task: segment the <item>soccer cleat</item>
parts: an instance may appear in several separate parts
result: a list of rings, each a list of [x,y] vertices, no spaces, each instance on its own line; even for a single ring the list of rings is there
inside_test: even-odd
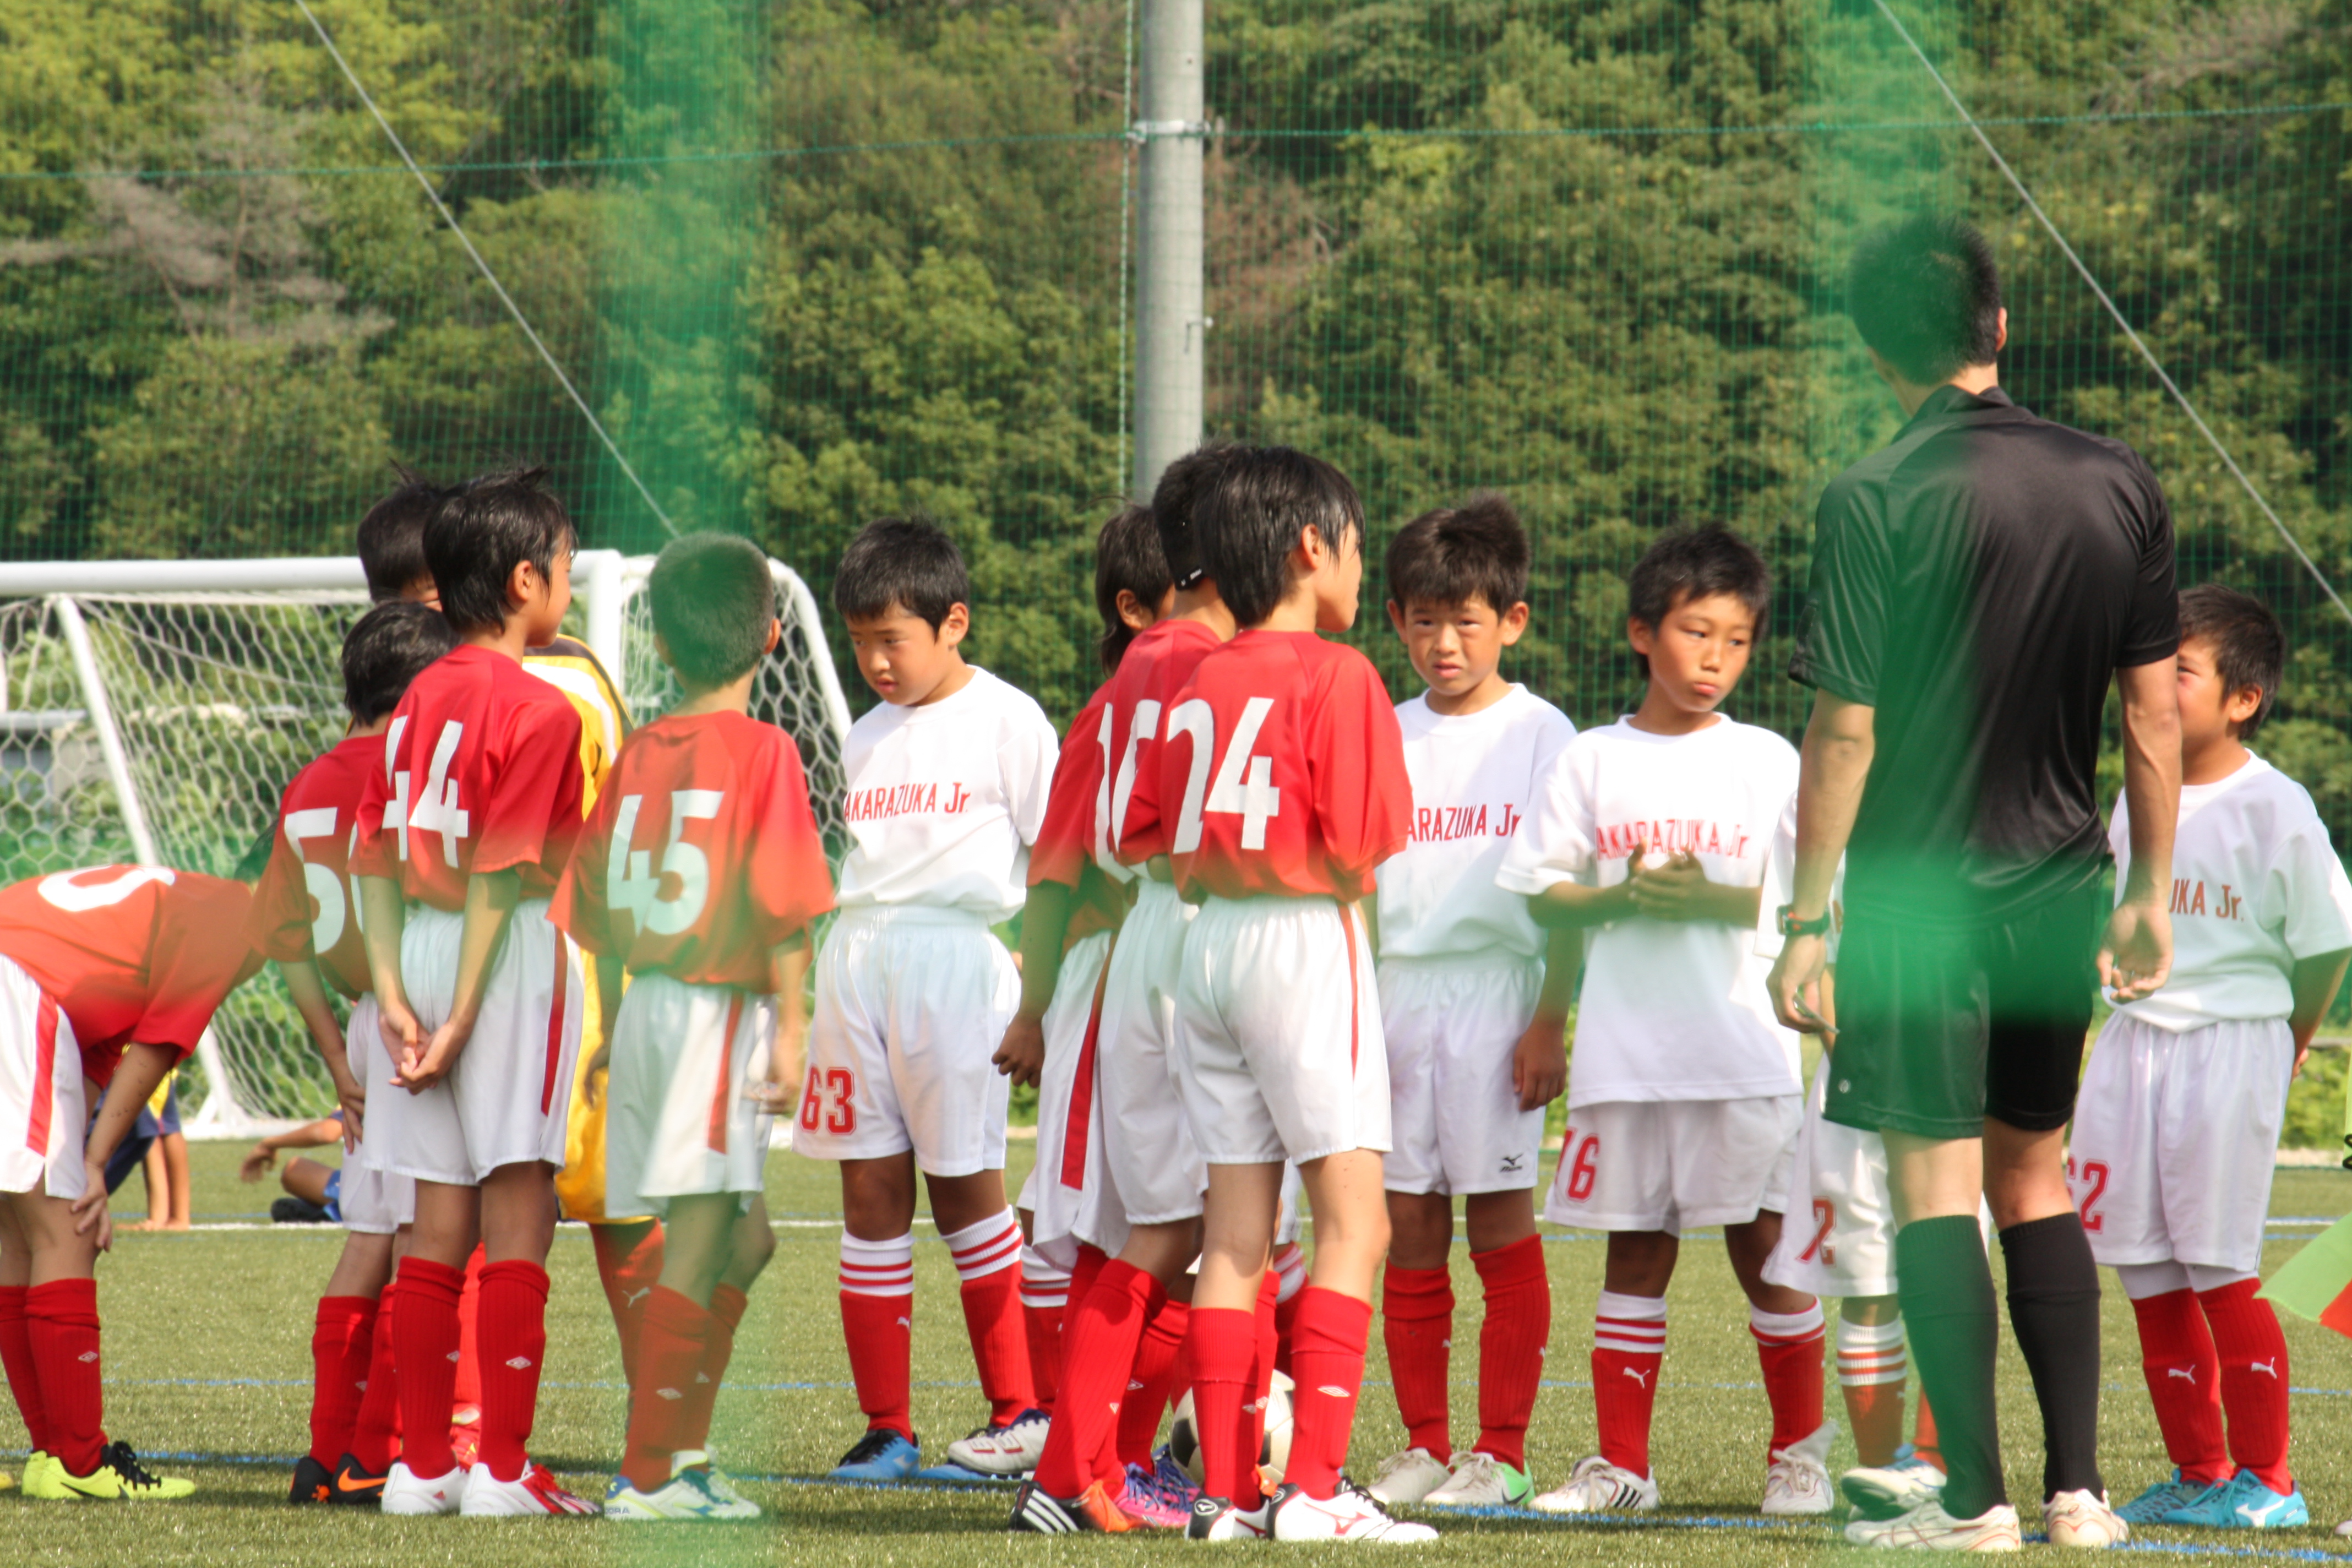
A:
[[[2250,1470],[2241,1470],[2228,1481],[2214,1486],[2161,1516],[2162,1523],[2221,1528],[2276,1529],[2304,1526],[2309,1523],[2308,1506],[2298,1488],[2285,1494],[2276,1493]]]
[[[0,1492],[15,1489],[17,1484],[16,1478],[5,1470],[0,1470]]]
[[[1436,1540],[1438,1532],[1428,1525],[1396,1520],[1374,1499],[1342,1475],[1331,1499],[1315,1500],[1295,1482],[1282,1485],[1265,1509],[1271,1538],[1279,1541],[1339,1541],[1352,1543],[1415,1544]]]
[[[19,1487],[24,1499],[37,1500],[61,1500],[62,1495],[57,1489],[56,1476],[62,1471],[58,1460],[45,1451],[35,1449],[26,1456],[19,1479]]]
[[[2084,1489],[2057,1493],[2042,1505],[2047,1537],[2053,1546],[2099,1550],[2119,1545],[2129,1539],[2130,1526],[2109,1506],[2105,1492],[2095,1494]]]
[[[1826,1458],[1840,1428],[1832,1422],[1826,1422],[1813,1433],[1771,1456],[1760,1510],[1767,1517],[1797,1517],[1826,1514],[1832,1509],[1835,1495],[1826,1466]]]
[[[2130,1525],[2161,1522],[2168,1513],[2196,1500],[2219,1488],[2184,1479],[2176,1467],[2169,1481],[2155,1483],[2115,1510]]]
[[[462,1466],[436,1478],[417,1477],[403,1461],[394,1461],[380,1492],[382,1512],[395,1516],[425,1516],[458,1513],[469,1474]]]
[[[127,1444],[118,1441],[106,1447],[93,1473],[77,1477],[58,1463],[52,1480],[58,1490],[50,1495],[52,1500],[73,1499],[139,1501],[169,1500],[185,1497],[194,1492],[194,1482],[184,1479],[157,1477],[145,1469]]]
[[[949,1444],[948,1454],[950,1462],[983,1476],[1012,1478],[1033,1473],[1045,1444],[1051,1420],[1044,1411],[1033,1408],[1023,1412],[1011,1424],[987,1426]]]
[[[1163,1490],[1155,1474],[1138,1466],[1127,1466],[1123,1489],[1117,1500],[1120,1510],[1142,1524],[1163,1529],[1181,1529],[1189,1520],[1191,1496],[1172,1497]]]
[[[1011,1531],[1048,1534],[1129,1532],[1139,1528],[1139,1521],[1125,1512],[1110,1496],[1105,1484],[1099,1478],[1074,1499],[1056,1499],[1040,1489],[1033,1479],[1021,1483],[1007,1528]]]
[[[835,1480],[895,1484],[910,1479],[920,1466],[919,1439],[888,1427],[877,1427],[866,1433],[828,1475]]]
[[[1865,1520],[1895,1520],[1925,1501],[1939,1497],[1945,1478],[1943,1471],[1906,1446],[1890,1464],[1881,1467],[1862,1467],[1845,1471],[1840,1479],[1840,1489],[1855,1513]]]
[[[344,1454],[331,1477],[331,1501],[343,1506],[375,1507],[380,1503],[387,1477],[368,1472],[351,1454]]]
[[[672,1474],[674,1479],[690,1469],[699,1470],[706,1489],[725,1503],[749,1509],[751,1513],[729,1515],[731,1519],[759,1517],[764,1512],[758,1504],[739,1492],[727,1474],[710,1462],[707,1452],[699,1450],[682,1450],[672,1455]]]
[[[1857,1520],[1848,1523],[1844,1533],[1851,1543],[1877,1548],[1972,1552],[2021,1551],[2021,1535],[2016,1509],[2007,1504],[1995,1504],[1972,1520],[1955,1520],[1944,1510],[1938,1495],[1895,1519],[1877,1521]]]
[[[1187,1514],[1200,1492],[1199,1485],[1187,1474],[1169,1446],[1163,1444],[1154,1454],[1153,1477],[1157,1492]]]
[[[1376,1469],[1366,1491],[1382,1504],[1411,1505],[1424,1501],[1431,1493],[1446,1485],[1451,1478],[1451,1468],[1423,1447],[1412,1447],[1386,1458]]]
[[[325,1225],[331,1223],[331,1217],[325,1208],[299,1197],[289,1194],[274,1199],[269,1211],[273,1224]]]
[[[514,1481],[499,1481],[486,1464],[478,1464],[467,1473],[458,1511],[467,1517],[517,1517],[594,1515],[600,1511],[599,1505],[569,1491],[542,1466],[527,1460],[523,1474]]]
[[[1422,1500],[1433,1507],[1521,1507],[1532,1497],[1531,1479],[1517,1468],[1480,1452],[1457,1457],[1446,1481]]]
[[[1254,1506],[1244,1509],[1225,1499],[1200,1493],[1194,1499],[1185,1530],[1187,1540],[1203,1542],[1262,1541],[1272,1537],[1272,1500],[1261,1497],[1253,1500]]]
[[[706,1467],[697,1466],[679,1470],[667,1483],[649,1493],[640,1491],[625,1476],[614,1479],[603,1502],[604,1517],[626,1521],[733,1521],[761,1518],[761,1510],[746,1499],[722,1496],[711,1483],[712,1474]]]
[[[289,1489],[289,1501],[292,1504],[329,1503],[334,1500],[333,1474],[307,1452],[299,1459]]]
[[[1551,1491],[1531,1497],[1528,1506],[1540,1511],[1572,1514],[1654,1510],[1659,1504],[1659,1490],[1654,1479],[1638,1476],[1595,1455],[1576,1465],[1568,1482]]]

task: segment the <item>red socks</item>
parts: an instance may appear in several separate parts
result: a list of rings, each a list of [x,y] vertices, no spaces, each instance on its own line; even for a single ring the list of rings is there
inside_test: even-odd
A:
[[[532,1428],[546,1344],[545,1316],[550,1279],[542,1267],[518,1258],[486,1264],[481,1273],[482,1434],[479,1458],[501,1482],[520,1479],[528,1465],[527,1447]]]
[[[723,1282],[714,1288],[704,1327],[705,1352],[701,1366],[679,1415],[678,1450],[707,1450],[716,1397],[731,1360],[736,1332],[749,1303],[745,1292]]]
[[[1369,1303],[1311,1285],[1300,1293],[1291,1352],[1294,1379],[1292,1446],[1284,1480],[1298,1484],[1309,1497],[1328,1500],[1345,1465],[1362,1378],[1372,1309]]]
[[[1768,1449],[1768,1459],[1815,1433],[1822,1425],[1824,1315],[1817,1300],[1798,1314],[1775,1314],[1750,1306],[1750,1323],[1772,1416],[1773,1428]]]
[[[992,1425],[1008,1425],[1035,1405],[1027,1353],[1027,1336],[1019,1300],[1019,1265],[1023,1241],[1015,1211],[1008,1206],[994,1215],[942,1237],[959,1272],[962,1309],[982,1392],[991,1404]]]
[[[48,1423],[26,1312],[26,1287],[0,1287],[0,1365],[27,1429],[32,1451],[49,1450]]]
[[[1024,1247],[1022,1254],[1021,1302],[1034,1390],[1038,1408],[1052,1415],[1058,1399],[1062,1371],[1062,1336],[1069,1301],[1070,1273],[1032,1247]]]
[[[1166,1295],[1152,1275],[1114,1259],[1102,1268],[1093,1289],[1076,1308],[1069,1325],[1065,1394],[1036,1470],[1037,1487],[1050,1496],[1066,1499],[1078,1495],[1102,1470],[1100,1457],[1108,1453],[1116,1465],[1115,1440],[1119,1415],[1147,1321]]]
[[[593,1224],[589,1226],[600,1282],[614,1323],[620,1347],[625,1381],[635,1386],[640,1323],[651,1292],[659,1280],[664,1258],[664,1233],[657,1219]]]
[[[889,1428],[913,1438],[909,1409],[913,1266],[913,1234],[887,1241],[867,1241],[844,1232],[840,1244],[840,1300],[847,1353],[859,1403],[872,1429]]]
[[[100,1329],[95,1279],[68,1279],[28,1287],[24,1301],[30,1346],[41,1383],[41,1399],[49,1430],[47,1451],[73,1475],[88,1476],[97,1469],[105,1443]]]
[[[2252,1471],[2273,1491],[2284,1494],[2294,1489],[2287,1460],[2289,1431],[2287,1345],[2271,1303],[2257,1298],[2260,1280],[2247,1278],[2199,1295],[2218,1355],[2220,1399],[2226,1415],[2229,1455],[2238,1467]]]
[[[1261,1493],[1255,1468],[1255,1448],[1243,1448],[1244,1411],[1254,1379],[1257,1356],[1255,1316],[1252,1311],[1192,1308],[1183,1352],[1192,1368],[1195,1429],[1201,1447],[1204,1493],[1252,1507]]]
[[[2168,1457],[2187,1481],[2206,1486],[2228,1479],[2231,1473],[2223,1437],[2219,1357],[2196,1294],[2182,1288],[2132,1300],[2142,1348],[2143,1371]]]
[[[707,1354],[707,1328],[712,1314],[683,1294],[657,1285],[651,1293],[638,1324],[640,1379],[633,1383],[623,1474],[641,1492],[652,1492],[670,1480],[672,1454],[690,1447],[683,1439],[683,1417]]]
[[[458,1407],[480,1405],[482,1400],[481,1357],[478,1331],[482,1270],[486,1262],[486,1248],[478,1243],[463,1268],[464,1282],[457,1307],[460,1331],[459,1352],[452,1392],[452,1415]]]
[[[1444,1465],[1452,1456],[1448,1415],[1449,1349],[1455,1301],[1448,1268],[1412,1269],[1390,1264],[1384,1269],[1382,1304],[1384,1339],[1399,1409],[1410,1446],[1422,1448]]]
[[[401,1427],[398,1400],[399,1387],[394,1353],[396,1304],[401,1283],[395,1279],[379,1294],[363,1395],[356,1412],[348,1453],[370,1475],[385,1475],[394,1456]]]
[[[1176,1381],[1180,1352],[1189,1326],[1190,1308],[1186,1301],[1163,1300],[1146,1325],[1118,1415],[1116,1459],[1121,1469],[1131,1464],[1148,1471],[1152,1468],[1154,1445]]]
[[[1551,1299],[1541,1237],[1531,1235],[1507,1246],[1470,1255],[1484,1287],[1485,1315],[1480,1336],[1478,1408],[1481,1430],[1475,1450],[1524,1471],[1526,1437],[1542,1375],[1551,1316]],[[1429,1452],[1444,1460],[1451,1458],[1432,1447]]]
[[[310,1457],[331,1471],[349,1448],[364,1394],[373,1346],[373,1326],[378,1308],[375,1299],[362,1297],[322,1297],[318,1305],[311,1344],[315,1387],[310,1413]]]
[[[1591,1361],[1600,1455],[1611,1463],[1646,1479],[1650,1474],[1648,1446],[1655,1394],[1666,1335],[1666,1303],[1664,1298],[1635,1297],[1604,1290],[1600,1294]]]
[[[1844,1407],[1853,1430],[1859,1464],[1876,1468],[1892,1463],[1902,1443],[1905,1385],[1907,1374],[1906,1332],[1900,1318],[1876,1326],[1842,1317],[1836,1335],[1837,1367]]]

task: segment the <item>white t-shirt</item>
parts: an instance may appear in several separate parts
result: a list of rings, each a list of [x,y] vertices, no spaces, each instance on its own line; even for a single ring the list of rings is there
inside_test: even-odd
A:
[[[1564,881],[1607,888],[1625,881],[1629,852],[1664,858],[1689,849],[1712,881],[1750,889],[1761,885],[1773,831],[1796,787],[1799,763],[1795,749],[1774,732],[1720,718],[1712,726],[1681,737],[1661,736],[1636,729],[1626,720],[1578,734],[1565,748],[1505,857],[1496,881],[1506,890],[1532,895]],[[1773,1020],[1765,989],[1769,962],[1758,954],[1752,928],[1718,922],[1660,921],[1633,918],[1596,929],[1589,938],[1570,1069],[1570,1107],[1613,1101],[1703,1100],[1800,1093],[1799,1037]]]
[[[1544,952],[1545,934],[1529,915],[1524,897],[1502,889],[1496,881],[1506,850],[1558,756],[1576,733],[1573,724],[1555,707],[1516,683],[1501,700],[1473,715],[1444,716],[1431,710],[1423,695],[1396,706],[1414,803],[1411,840],[1404,850],[1381,865],[1378,871],[1379,949],[1382,958],[1475,957],[1532,960]]]
[[[846,784],[843,811],[851,844],[839,869],[838,906],[916,904],[964,910],[992,924],[1011,918],[1025,901],[1028,852],[1042,827],[1058,744],[1052,723],[1029,696],[977,667],[964,689],[938,702],[916,708],[881,703],[853,723],[842,753]]]
[[[2117,1009],[2158,1027],[2180,1033],[2219,1021],[2289,1017],[2293,1009],[2291,973],[2297,960],[2352,947],[2352,886],[2305,789],[2252,753],[2245,763],[2222,781],[2181,788],[2170,907],[2176,954],[2168,984],[2153,995]],[[2119,796],[2113,814],[2110,837],[2122,887],[2130,850],[2126,805]]]
[[[1756,945],[1757,954],[1769,962],[1777,960],[1785,944],[1778,924],[1778,910],[1792,902],[1796,853],[1797,797],[1792,792],[1774,830],[1769,850],[1761,889]],[[1842,858],[1834,877],[1831,898],[1831,910],[1837,910],[1842,891],[1844,865]],[[1835,962],[1840,930],[1834,920],[1826,936],[1830,962]]]

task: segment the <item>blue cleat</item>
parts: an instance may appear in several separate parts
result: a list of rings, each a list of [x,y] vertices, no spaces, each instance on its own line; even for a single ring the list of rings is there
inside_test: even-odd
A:
[[[828,1479],[856,1482],[892,1484],[909,1480],[921,1466],[918,1440],[891,1428],[876,1428],[868,1431],[843,1458]]]
[[[2228,1481],[2205,1489],[2200,1496],[2161,1516],[2160,1523],[2237,1529],[2278,1529],[2308,1525],[2308,1507],[2299,1488],[2286,1494],[2274,1492],[2250,1470],[2241,1470]]]
[[[2171,1511],[2194,1502],[2208,1492],[2220,1489],[2183,1479],[2177,1467],[2170,1480],[2151,1485],[2136,1497],[2116,1508],[2116,1512],[2128,1523],[2135,1526],[2162,1522]]]

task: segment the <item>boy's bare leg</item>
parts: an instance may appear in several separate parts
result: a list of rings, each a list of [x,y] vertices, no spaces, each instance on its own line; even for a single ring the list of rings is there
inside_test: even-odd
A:
[[[1679,1237],[1666,1231],[1608,1233],[1603,1289],[1613,1294],[1650,1298],[1664,1298],[1678,1258]]]
[[[1751,1304],[1750,1328],[1757,1343],[1761,1374],[1772,1414],[1772,1434],[1768,1445],[1768,1458],[1795,1446],[1822,1429],[1823,1417],[1825,1321],[1818,1300],[1807,1293],[1765,1281],[1761,1271],[1780,1238],[1783,1216],[1775,1211],[1760,1208],[1753,1221],[1725,1226],[1727,1251],[1736,1276]]]
[[[353,1232],[347,1235],[345,1245],[322,1294],[327,1297],[377,1298],[390,1279],[394,1265],[394,1237],[391,1235]]]
[[[327,1200],[326,1184],[334,1169],[320,1162],[297,1156],[289,1160],[281,1173],[281,1186],[290,1194],[319,1207],[324,1207]]]
[[[1895,1296],[1847,1298],[1840,1302],[1837,1351],[1842,1398],[1855,1444],[1859,1466],[1878,1468],[1893,1463],[1904,1435],[1904,1389],[1908,1366],[1901,1336],[1899,1303]]]
[[[1446,1268],[1454,1229],[1452,1198],[1448,1194],[1388,1192],[1386,1198],[1391,1237],[1387,1259],[1390,1269],[1419,1270]]]
[[[1784,1216],[1774,1211],[1759,1210],[1754,1221],[1724,1226],[1727,1250],[1736,1278],[1755,1309],[1771,1314],[1802,1313],[1815,1304],[1815,1299],[1806,1293],[1764,1281],[1761,1270],[1780,1239]]]
[[[147,1202],[147,1214],[140,1223],[130,1228],[143,1232],[158,1232],[168,1228],[171,1204],[168,1167],[162,1146],[162,1141],[159,1137],[150,1141],[142,1159],[141,1173]]]
[[[169,1131],[160,1139],[164,1156],[170,1197],[167,1228],[174,1232],[191,1229],[193,1217],[191,1176],[187,1141],[184,1133]]]

